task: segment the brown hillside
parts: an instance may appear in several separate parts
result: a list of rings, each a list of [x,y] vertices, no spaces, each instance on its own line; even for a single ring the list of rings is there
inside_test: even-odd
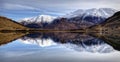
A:
[[[28,28],[12,20],[5,17],[0,16],[0,30],[27,30]]]

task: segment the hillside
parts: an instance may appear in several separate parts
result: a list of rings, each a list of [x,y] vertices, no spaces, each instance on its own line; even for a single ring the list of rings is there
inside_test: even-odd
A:
[[[12,20],[5,17],[0,16],[0,30],[27,30],[28,28]]]
[[[89,29],[97,31],[97,33],[93,33],[90,35],[96,36],[94,37],[98,37],[102,39],[112,46],[113,46],[113,48],[117,49],[115,50],[120,50],[120,46],[119,48],[120,42],[120,11],[118,12],[117,12],[112,16],[105,20],[107,21],[98,25],[94,26],[91,28]]]

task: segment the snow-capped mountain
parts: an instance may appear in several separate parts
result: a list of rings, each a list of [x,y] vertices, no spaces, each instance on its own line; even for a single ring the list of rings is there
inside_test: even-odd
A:
[[[48,15],[39,15],[39,16],[27,18],[22,19],[20,22],[23,23],[21,22],[34,23],[42,23],[40,22],[45,23],[49,23],[53,21],[56,17]]]
[[[94,20],[94,19],[99,21],[102,20],[101,18],[105,19],[111,16],[116,12],[117,12],[117,10],[110,8],[97,8],[99,9],[95,8],[91,8],[93,9],[88,9],[84,10],[86,9],[82,10],[84,9],[79,9],[75,11],[65,15],[60,18],[68,18],[69,19],[76,18],[80,20]],[[41,22],[45,22],[49,23],[53,21],[56,17],[48,15],[39,15],[39,16],[27,18],[22,19],[20,22],[25,22],[34,23],[32,22],[36,23]]]
[[[104,22],[105,22],[106,19],[111,16],[116,12],[117,12],[117,10],[109,8],[100,8],[98,9],[94,8],[92,9],[88,9],[86,10],[80,9],[76,11],[72,12],[71,13],[66,15],[62,17],[57,18],[53,16],[47,15],[40,15],[35,17],[27,18],[22,19],[20,23],[26,26],[26,27],[35,28],[51,28],[53,29],[58,28],[59,31],[59,29],[61,30],[65,28],[65,29],[69,28],[70,29],[74,29],[81,28],[79,29],[87,28],[94,25]]]
[[[25,18],[21,20],[20,19],[20,23],[26,26],[26,27],[33,28],[41,28],[46,25],[52,22],[56,17],[48,15],[38,15],[40,16],[33,17]]]
[[[117,12],[117,10],[109,8],[100,8],[98,9],[94,8],[92,9],[88,9],[86,10],[80,9],[76,11],[72,12],[71,13],[64,16],[64,17],[69,19],[71,21],[80,21],[80,23],[84,21],[88,22],[92,22],[92,23],[96,24],[106,21],[104,20],[111,16],[116,12]]]
[[[80,16],[84,17],[82,16],[86,17],[84,16],[90,16],[103,17],[107,18],[111,16],[116,12],[117,12],[117,10],[110,8],[97,8],[99,9],[95,8],[91,8],[93,9],[89,9],[83,10],[84,9],[79,9],[64,16],[64,17],[68,18],[77,17],[82,17]]]

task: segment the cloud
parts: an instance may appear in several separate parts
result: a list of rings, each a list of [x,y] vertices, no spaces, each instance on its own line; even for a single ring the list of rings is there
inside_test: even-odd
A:
[[[11,0],[7,1],[9,0],[5,0],[1,3],[4,5],[8,8],[12,6],[12,7],[17,6],[21,8],[21,9],[25,9],[20,7],[24,7],[25,5],[26,8],[33,9],[33,8],[37,9],[41,8],[42,9],[52,8],[54,10],[59,8],[64,9],[80,9],[83,8],[81,9],[88,8],[92,8],[92,7],[96,8],[97,6],[97,8],[102,7],[109,7],[119,9],[118,5],[120,5],[119,3],[120,1],[118,0],[73,0],[75,1],[71,0],[56,0],[58,1],[54,0],[23,0],[25,1],[21,0]],[[10,6],[7,4],[5,3],[9,3],[10,5]]]
[[[0,12],[1,15],[5,15],[6,16],[5,14],[7,13],[12,14],[15,16],[17,13],[17,15],[22,14],[26,15],[26,17],[30,16],[26,14],[30,14],[35,15],[40,14],[44,14],[53,15],[60,16],[70,12],[72,12],[78,9],[83,9],[98,8],[113,8],[119,10],[120,10],[120,3],[119,5],[120,0],[73,0],[75,1],[71,0],[0,0]],[[1,12],[2,12],[4,13],[1,14]],[[9,15],[8,17],[10,17]]]
[[[30,6],[17,4],[5,3],[4,2],[3,8],[4,8],[8,10],[23,10],[27,9],[32,10],[38,10],[40,9],[36,8]]]

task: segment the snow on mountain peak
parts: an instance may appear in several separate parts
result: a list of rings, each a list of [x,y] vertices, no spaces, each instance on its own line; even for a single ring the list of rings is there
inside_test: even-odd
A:
[[[22,23],[24,21],[31,23],[32,23],[35,22],[33,23],[45,22],[49,23],[53,21],[56,17],[48,15],[39,15],[35,17],[26,18],[22,19]]]
[[[91,8],[93,9],[89,9],[83,10],[84,9],[79,9],[75,11],[70,13],[70,14],[65,15],[64,17],[70,18],[73,17],[79,17],[84,16],[82,17],[90,16],[103,17],[107,18],[111,16],[116,12],[117,12],[117,10],[110,8]]]
[[[103,17],[107,18],[111,16],[116,12],[117,12],[117,10],[110,8],[101,8],[94,10],[97,12],[94,14],[99,14],[97,15]]]
[[[59,19],[63,18],[67,18],[68,21],[72,22],[81,23],[81,26],[83,24],[83,25],[87,25],[88,24],[84,24],[83,23],[83,21],[89,23],[89,27],[90,26],[104,22],[107,18],[111,16],[116,12],[117,12],[117,10],[109,8],[91,8],[93,9],[88,9],[84,10],[86,9],[82,10],[84,9],[79,9],[75,11],[70,13],[70,14],[65,15],[59,18],[52,16],[48,15],[41,15],[34,17],[26,18],[22,20],[21,19],[21,23],[25,25],[33,23],[36,23],[38,28],[38,23],[40,27],[44,25],[40,25],[41,22],[41,24],[44,23],[52,23],[50,22],[55,21],[56,18]],[[26,27],[32,26],[30,25]]]

